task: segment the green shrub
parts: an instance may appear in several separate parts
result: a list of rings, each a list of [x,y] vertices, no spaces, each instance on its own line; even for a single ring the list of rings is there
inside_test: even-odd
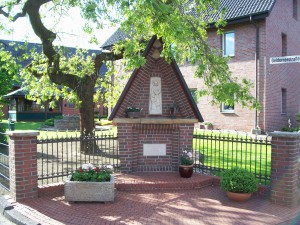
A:
[[[245,169],[241,168],[232,168],[230,169],[225,171],[221,173],[221,188],[227,191],[239,193],[252,193],[257,191],[257,181],[254,175],[250,172]]]
[[[45,125],[50,126],[54,126],[54,120],[64,119],[63,118],[63,116],[55,116],[55,117],[47,119],[44,123]]]
[[[8,136],[1,133],[3,133],[7,132],[6,131],[7,124],[3,123],[0,123],[0,143],[8,143],[7,137]]]
[[[63,116],[62,115],[58,115],[58,116],[53,117],[55,121],[56,120],[63,119]]]
[[[54,118],[49,118],[51,119],[47,119],[44,124],[48,126],[54,126]]]
[[[289,132],[298,132],[300,129],[300,127],[296,128],[290,128],[284,127],[286,128],[282,128],[282,131]]]
[[[296,115],[296,121],[300,123],[300,113]]]

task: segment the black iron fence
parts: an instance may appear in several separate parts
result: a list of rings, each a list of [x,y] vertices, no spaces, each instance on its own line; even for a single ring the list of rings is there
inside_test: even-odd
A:
[[[117,136],[115,132],[105,132],[89,137],[84,137],[76,136],[68,137],[67,133],[66,136],[62,138],[58,137],[48,137],[37,140],[38,158],[38,177],[40,185],[63,181],[66,177],[85,163],[91,163],[96,166],[100,165],[109,164],[113,166],[115,171],[119,171],[119,152]]]
[[[2,132],[0,132],[0,184],[4,189],[9,190],[10,188],[9,169],[9,158],[8,154],[9,152],[8,139],[8,135]]]
[[[260,136],[238,133],[237,132],[231,133],[203,131],[199,130],[194,132],[193,147],[195,160],[195,169],[201,173],[219,176],[222,171],[234,167],[241,167],[246,169],[255,174],[259,182],[264,185],[270,185],[271,161],[271,137],[267,136]]]

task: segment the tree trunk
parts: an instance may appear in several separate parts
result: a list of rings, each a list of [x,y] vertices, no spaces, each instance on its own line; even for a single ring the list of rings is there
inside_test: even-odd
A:
[[[79,115],[80,113],[80,133],[81,139],[80,146],[81,152],[83,152],[86,154],[93,154],[96,150],[97,148],[96,143],[94,137],[94,102],[93,104],[94,87],[95,85],[93,80],[89,79],[87,79],[83,82],[82,82],[77,90],[77,94],[80,102]]]

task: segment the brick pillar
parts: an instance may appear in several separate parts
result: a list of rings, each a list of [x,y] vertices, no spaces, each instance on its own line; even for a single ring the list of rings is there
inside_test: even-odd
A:
[[[119,154],[120,164],[120,168],[121,172],[127,173],[128,172],[132,172],[132,166],[133,162],[132,157],[133,146],[132,145],[132,135],[133,137],[132,130],[132,124],[118,123],[118,133],[119,149],[120,153]]]
[[[38,191],[37,158],[37,148],[36,139],[40,132],[32,131],[10,131],[12,132],[7,132],[10,137],[9,146],[9,153],[10,187],[10,194],[12,198],[16,201],[18,201],[30,198],[34,198],[38,196]]]
[[[299,162],[298,164],[299,153],[300,133],[284,132],[273,132],[270,134],[272,137],[271,145],[272,143],[271,164],[271,197],[270,199],[273,203],[292,207],[297,205],[298,199],[298,172]]]

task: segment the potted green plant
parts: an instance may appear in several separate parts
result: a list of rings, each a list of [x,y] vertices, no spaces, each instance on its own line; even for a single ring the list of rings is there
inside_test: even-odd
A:
[[[204,123],[205,129],[210,130],[214,129],[213,128],[213,124],[210,122],[206,122]]]
[[[113,166],[109,165],[104,165],[96,167],[89,163],[90,164],[84,164],[72,174],[70,175],[65,183],[64,189],[65,195],[65,200],[68,201],[100,201],[98,202],[114,201],[114,178],[112,175]]]
[[[194,163],[193,159],[193,155],[191,151],[184,150],[182,153],[180,160],[179,171],[180,176],[186,178],[190,178],[192,176],[193,172],[193,163]]]
[[[243,168],[235,167],[234,166],[233,168],[226,170],[221,173],[221,181],[220,185],[223,190],[227,191],[227,196],[232,200],[240,202],[248,200],[251,197],[252,193],[256,192],[258,189],[257,185],[257,181],[254,174]]]
[[[142,109],[134,107],[128,107],[126,110],[127,117],[130,118],[140,118],[140,113]]]

